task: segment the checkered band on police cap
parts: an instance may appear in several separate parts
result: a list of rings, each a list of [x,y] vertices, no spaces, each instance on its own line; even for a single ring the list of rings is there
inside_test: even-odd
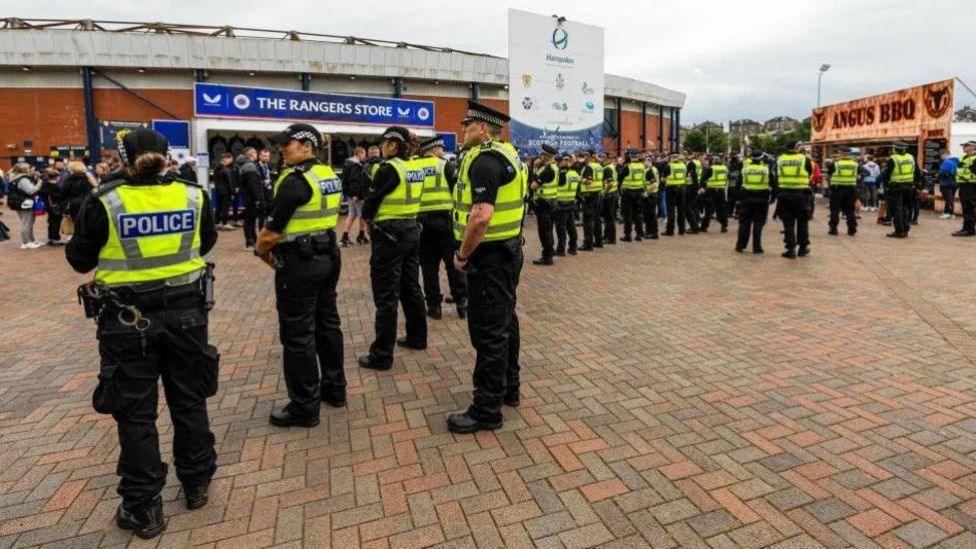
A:
[[[471,100],[469,100],[466,116],[462,119],[462,123],[474,121],[481,121],[497,127],[501,127],[510,121],[510,117],[491,108]]]
[[[300,131],[292,134],[292,138],[300,141],[305,140],[311,141],[317,148],[319,145],[318,138],[314,133],[306,131]]]
[[[442,137],[434,137],[420,142],[419,147],[419,152],[423,153],[432,150],[437,147],[445,147],[444,141]]]

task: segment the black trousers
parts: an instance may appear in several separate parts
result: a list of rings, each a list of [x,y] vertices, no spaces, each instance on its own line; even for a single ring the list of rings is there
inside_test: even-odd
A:
[[[944,214],[954,214],[954,203],[957,187],[950,185],[940,185],[940,189],[944,202]]]
[[[920,190],[913,188],[913,192],[909,195],[908,206],[908,218],[911,223],[917,222],[920,211],[920,203],[919,194]]]
[[[257,238],[257,230],[259,222],[263,219],[264,213],[263,189],[260,186],[256,185],[251,188],[242,188],[241,193],[244,203],[244,225],[243,229],[246,245],[254,245]]]
[[[666,234],[674,234],[676,220],[678,230],[680,234],[684,234],[685,230],[687,212],[688,208],[686,204],[686,189],[687,185],[677,185],[665,187],[667,207],[667,211]]]
[[[751,235],[754,252],[762,249],[762,232],[768,216],[769,204],[769,191],[750,191],[742,190],[740,194],[741,199],[737,206],[739,213],[739,222],[736,249],[743,250],[747,247]]]
[[[547,260],[552,259],[554,251],[554,235],[553,237],[554,224],[555,200],[548,200],[539,199],[535,201],[535,210],[536,214],[539,238],[542,250],[542,258]]]
[[[567,249],[567,240],[568,242],[568,251],[577,251],[577,242],[578,236],[575,221],[574,207],[573,203],[562,203],[557,205],[555,212],[555,220],[557,240],[556,248],[557,252],[564,253]]]
[[[218,186],[216,189],[216,225],[228,224],[232,192],[229,187],[222,187]]]
[[[623,189],[621,192],[621,202],[624,226],[623,231],[625,238],[631,238],[633,230],[638,237],[643,236],[642,211],[643,192],[635,189]]]
[[[618,192],[612,192],[603,196],[601,204],[601,216],[603,224],[603,241],[609,243],[616,243],[617,237],[616,220],[618,205]]]
[[[687,185],[684,187],[685,195],[685,207],[686,211],[685,216],[689,232],[697,232],[700,224],[700,197],[698,193],[699,188],[693,185]]]
[[[168,467],[161,459],[156,424],[158,405],[158,379],[162,378],[164,392],[173,426],[173,455],[178,478],[185,485],[206,485],[216,470],[215,438],[210,429],[206,403],[206,398],[216,393],[219,355],[208,343],[208,316],[198,296],[172,301],[164,308],[153,310],[140,307],[150,324],[144,333],[122,325],[113,314],[104,314],[99,323],[98,334],[101,363],[98,385],[93,396],[93,405],[98,412],[111,414],[116,421],[120,446],[117,473],[121,478],[117,489],[125,508],[130,509],[146,505],[159,495],[165,484]]]
[[[915,188],[910,184],[889,184],[886,189],[885,194],[885,198],[894,228],[895,232],[901,234],[908,234],[910,229],[911,203],[915,194]]]
[[[232,213],[232,218],[235,223],[241,219],[240,214],[240,201],[241,191],[240,187],[235,187],[232,192],[230,202]]]
[[[657,193],[644,194],[641,199],[642,205],[642,213],[644,224],[645,235],[658,235],[658,228],[657,212],[659,204],[659,197]]]
[[[427,329],[425,305],[419,281],[419,249],[420,229],[416,220],[390,220],[376,223],[371,233],[372,241],[371,269],[370,273],[374,304],[376,308],[375,319],[375,339],[370,348],[370,358],[378,364],[388,364],[392,361],[398,322],[397,309],[398,303],[402,305],[406,324],[406,337],[411,344],[427,345]]]
[[[709,226],[712,215],[715,215],[720,225],[723,229],[727,228],[728,222],[728,213],[725,192],[725,188],[706,188],[703,199],[704,205],[704,215],[701,221],[701,229],[706,231]]]
[[[583,246],[587,248],[597,245],[602,245],[602,226],[600,218],[600,202],[601,196],[597,191],[589,193],[581,194],[582,202],[582,216],[584,240]]]
[[[962,230],[970,232],[976,232],[976,184],[963,184],[959,186],[959,200],[963,215],[963,226]]]
[[[476,252],[472,257],[466,272],[470,291],[468,325],[471,341],[476,353],[476,361],[473,374],[473,401],[468,411],[473,417],[493,422],[502,420],[501,408],[504,396],[518,394],[520,366],[518,362],[520,346],[519,322],[515,311],[517,288],[523,263],[521,237],[517,237],[508,247],[494,247]]]
[[[453,259],[456,249],[450,210],[424,213],[417,217],[421,227],[419,246],[419,260],[423,281],[424,296],[428,308],[440,305],[443,300],[440,283],[440,264],[444,262],[451,294],[457,304],[466,301],[466,287],[462,273],[456,270]]]
[[[839,224],[839,220],[841,212],[846,217],[846,221],[848,234],[852,235],[856,233],[857,229],[857,222],[855,210],[858,194],[856,186],[850,185],[832,185],[830,190],[829,207],[830,212],[829,221],[829,229],[836,230]]]
[[[345,396],[346,381],[343,369],[343,337],[337,305],[336,289],[341,269],[341,258],[337,247],[331,252],[305,258],[289,253],[281,255],[283,266],[277,270],[275,277],[276,300],[279,322],[279,333],[283,348],[283,375],[290,400],[289,411],[297,416],[318,416],[323,395],[336,398]]]
[[[786,250],[794,250],[797,246],[804,247],[809,247],[809,220],[811,213],[811,200],[812,190],[808,189],[800,190],[781,190],[777,197],[777,213],[784,226],[784,242]]]
[[[60,231],[60,227],[63,217],[59,208],[56,209],[49,206],[47,209],[48,220],[47,233],[49,241],[55,241],[60,240],[61,236]]]

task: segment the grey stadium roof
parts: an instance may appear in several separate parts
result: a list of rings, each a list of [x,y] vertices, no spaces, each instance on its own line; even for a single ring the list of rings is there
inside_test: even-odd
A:
[[[508,85],[508,61],[502,57],[426,45],[356,37],[223,26],[184,25],[142,22],[0,18],[0,66],[106,67],[140,69],[182,70],[193,69],[239,71],[286,72],[469,82],[497,86]],[[634,79],[607,74],[605,81],[605,95],[670,107],[683,107],[684,93]]]

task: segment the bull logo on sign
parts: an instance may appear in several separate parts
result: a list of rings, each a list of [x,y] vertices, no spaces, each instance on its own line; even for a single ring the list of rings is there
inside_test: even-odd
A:
[[[825,110],[821,109],[813,111],[813,125],[814,131],[819,132],[824,129],[826,119],[825,114]]]
[[[931,84],[924,87],[924,103],[928,115],[933,118],[940,118],[945,115],[951,106],[952,101],[951,87],[947,84]]]

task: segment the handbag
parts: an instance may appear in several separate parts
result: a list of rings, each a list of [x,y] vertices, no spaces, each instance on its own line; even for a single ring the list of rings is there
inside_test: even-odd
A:
[[[66,216],[62,218],[60,225],[60,234],[65,235],[73,235],[75,229],[73,220],[69,217]]]

